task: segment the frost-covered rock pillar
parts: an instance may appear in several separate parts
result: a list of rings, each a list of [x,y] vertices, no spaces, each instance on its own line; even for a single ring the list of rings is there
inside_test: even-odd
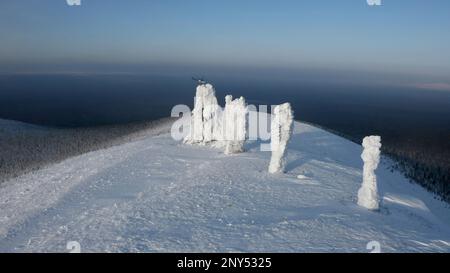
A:
[[[375,171],[379,163],[380,158],[381,138],[378,136],[368,136],[363,139],[362,145],[364,149],[360,157],[364,160],[363,175],[363,182],[361,187],[358,192],[358,205],[366,208],[372,210],[377,210],[379,207],[379,201],[377,187],[377,181]]]
[[[287,145],[290,138],[292,134],[293,126],[293,114],[290,103],[285,103],[275,107],[271,124],[271,148],[272,154],[269,167],[269,172],[273,173],[284,172],[284,157],[286,150]]]
[[[186,143],[206,143],[216,139],[220,134],[220,123],[221,109],[217,101],[214,88],[211,84],[202,84],[197,87],[194,108],[192,112],[191,119],[190,132],[183,141]]]
[[[244,148],[244,144],[246,137],[247,110],[245,100],[242,96],[238,99],[233,100],[231,95],[225,96],[225,106],[223,118],[223,139],[225,143],[225,154],[230,154],[243,152]]]

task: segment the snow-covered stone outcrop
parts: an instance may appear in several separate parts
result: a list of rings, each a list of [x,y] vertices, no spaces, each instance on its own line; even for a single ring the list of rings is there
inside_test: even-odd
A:
[[[223,118],[223,132],[225,147],[225,154],[230,154],[243,152],[244,148],[244,143],[246,138],[247,116],[247,109],[245,101],[243,97],[234,100],[230,94],[225,97],[225,106]]]
[[[210,84],[202,84],[197,87],[194,108],[191,115],[191,121],[190,132],[183,141],[186,143],[192,144],[196,143],[200,144],[203,143],[207,143],[221,138],[221,132],[222,110],[217,101],[214,87]]]
[[[233,100],[231,95],[226,96],[225,101],[225,107],[223,110],[219,105],[215,94],[215,90],[212,85],[207,83],[197,86],[194,108],[191,114],[190,131],[188,135],[184,138],[184,142],[190,144],[207,144],[211,143],[214,147],[220,148],[224,148],[226,154],[238,153],[243,151],[244,143],[246,139],[247,117],[247,109],[244,97]]]
[[[284,162],[283,158],[285,154],[286,150],[287,144],[292,134],[293,126],[293,114],[290,103],[285,103],[275,107],[271,124],[271,148],[272,154],[269,167],[269,172],[272,173],[284,172]]]
[[[380,160],[380,156],[381,140],[380,136],[368,136],[363,139],[362,145],[364,149],[360,157],[364,160],[363,175],[363,182],[361,187],[358,192],[358,205],[366,208],[372,210],[377,210],[379,207],[379,201],[377,189],[377,179],[375,173],[375,171],[378,166]]]

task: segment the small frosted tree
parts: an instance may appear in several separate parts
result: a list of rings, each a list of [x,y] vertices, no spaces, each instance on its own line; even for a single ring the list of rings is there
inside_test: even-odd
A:
[[[271,124],[271,148],[272,154],[269,167],[269,173],[276,173],[284,171],[284,157],[286,152],[286,148],[289,140],[292,134],[293,128],[293,114],[290,103],[285,103],[275,107]]]
[[[245,101],[243,97],[234,100],[230,94],[225,97],[225,108],[223,114],[223,139],[225,146],[225,154],[239,153],[244,151],[244,144],[246,137],[247,109]]]
[[[370,210],[377,210],[379,207],[379,202],[377,186],[377,181],[375,171],[378,166],[380,160],[380,156],[381,140],[380,136],[368,136],[363,139],[362,145],[364,149],[361,155],[362,160],[364,161],[363,174],[363,182],[361,187],[358,192],[358,205],[366,208]]]

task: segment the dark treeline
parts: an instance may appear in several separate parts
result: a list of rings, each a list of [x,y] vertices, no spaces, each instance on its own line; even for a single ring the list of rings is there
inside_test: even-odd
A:
[[[4,181],[22,174],[44,167],[49,164],[58,162],[70,157],[80,155],[92,151],[106,148],[144,137],[149,134],[157,134],[170,131],[171,119],[167,118],[161,120],[146,122],[140,122],[118,125],[109,125],[93,127],[69,128],[51,128],[20,123],[13,121],[0,121],[3,123],[0,127],[0,183]]]
[[[450,165],[447,158],[439,158],[423,151],[411,149],[401,149],[393,147],[386,147],[384,150],[385,154],[394,160],[392,168],[401,172],[410,180],[416,182],[431,192],[435,193],[445,201],[450,202]]]

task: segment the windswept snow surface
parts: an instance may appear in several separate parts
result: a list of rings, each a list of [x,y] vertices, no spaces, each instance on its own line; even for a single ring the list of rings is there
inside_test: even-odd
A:
[[[125,144],[71,158],[35,172],[21,176],[0,185],[0,251],[13,252],[67,252],[67,241],[78,241],[82,252],[217,252],[368,252],[366,246],[369,241],[379,241],[382,252],[450,252],[450,212],[449,207],[418,186],[410,183],[398,173],[390,173],[383,159],[377,171],[381,207],[379,212],[373,212],[356,205],[356,196],[362,180],[361,146],[309,125],[295,123],[294,133],[288,146],[286,173],[272,175],[267,172],[271,152],[261,152],[259,142],[246,143],[246,153],[227,156],[219,150],[203,146],[185,145],[172,139],[169,134],[156,135],[150,130],[148,136]]]

